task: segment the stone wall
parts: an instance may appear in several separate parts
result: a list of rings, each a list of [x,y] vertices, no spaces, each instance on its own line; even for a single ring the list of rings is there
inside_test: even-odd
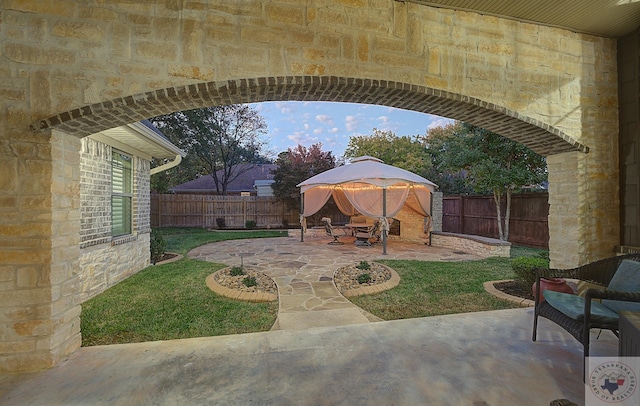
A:
[[[443,192],[433,192],[432,195],[432,232],[438,232],[442,231],[443,223]]]
[[[12,140],[0,139],[0,164],[2,172],[0,194],[0,231],[0,371],[30,371],[53,366],[80,346],[80,307],[77,302],[79,257],[80,212],[79,185],[80,178],[79,157],[80,142],[77,138],[54,130],[44,136],[27,133],[13,134]]]
[[[400,235],[399,239],[406,242],[421,243],[429,243],[429,233],[425,231],[425,217],[422,216],[407,208],[404,207],[393,217],[400,221]],[[398,238],[395,236],[389,236],[390,239]]]
[[[436,247],[441,247],[472,254],[485,258],[490,257],[499,257],[510,258],[510,253],[511,243],[490,238],[478,236],[439,232],[432,233],[432,245]]]
[[[145,233],[128,240],[124,243],[111,245],[111,243],[87,247],[81,250],[79,263],[80,275],[80,284],[77,301],[81,303],[111,287],[150,265],[150,233]]]

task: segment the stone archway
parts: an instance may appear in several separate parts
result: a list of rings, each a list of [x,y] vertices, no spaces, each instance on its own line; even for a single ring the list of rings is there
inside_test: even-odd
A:
[[[561,131],[535,119],[530,118],[495,104],[482,101],[474,98],[426,87],[388,81],[338,77],[310,76],[292,76],[288,77],[267,77],[204,83],[163,89],[85,106],[53,116],[30,125],[34,131],[54,129],[81,137],[121,125],[163,114],[206,106],[271,101],[322,101],[359,103],[383,105],[437,115],[475,124],[524,144],[541,155],[545,156],[572,151],[588,152],[589,148]]]

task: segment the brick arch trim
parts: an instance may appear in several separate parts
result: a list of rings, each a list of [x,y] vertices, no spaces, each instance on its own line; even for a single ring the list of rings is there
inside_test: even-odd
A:
[[[437,115],[471,123],[524,144],[539,154],[544,156],[573,151],[588,152],[589,148],[556,128],[498,105],[470,97],[427,87],[391,81],[327,76],[288,76],[284,77],[266,77],[208,82],[167,88],[88,105],[41,120],[30,125],[33,131],[40,131],[53,128],[81,137],[111,128],[168,113],[207,106],[272,101],[321,101],[348,102],[383,105]]]

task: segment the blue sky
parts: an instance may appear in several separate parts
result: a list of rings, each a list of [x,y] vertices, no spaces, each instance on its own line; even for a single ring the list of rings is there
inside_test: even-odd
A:
[[[366,135],[372,134],[374,128],[381,130],[394,132],[397,136],[411,136],[426,133],[427,129],[445,125],[452,121],[442,117],[384,106],[348,103],[328,102],[268,102],[251,104],[264,118],[268,127],[268,149],[272,151],[274,159],[278,153],[300,144],[307,147],[319,142],[323,144],[323,151],[332,151],[337,158],[342,156],[351,136]]]

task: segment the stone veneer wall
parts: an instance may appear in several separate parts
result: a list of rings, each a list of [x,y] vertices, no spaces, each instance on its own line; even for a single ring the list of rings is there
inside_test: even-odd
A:
[[[393,217],[400,221],[400,235],[399,239],[406,242],[421,243],[429,243],[429,233],[424,233],[424,224],[425,218],[411,210],[404,207]],[[397,236],[389,236],[389,239],[397,239]]]
[[[132,235],[112,239],[111,234],[111,169],[112,147],[104,143],[88,138],[82,138],[81,143],[80,163],[81,173],[80,190],[81,212],[81,236],[79,270],[79,283],[78,302],[81,303],[150,265],[150,190],[149,161],[133,156],[133,169]]]
[[[438,232],[442,231],[443,223],[443,192],[432,192],[432,226],[431,228],[433,232]]]
[[[110,243],[93,246],[82,249],[79,263],[80,273],[80,286],[78,300],[81,303],[102,292],[150,265],[150,253],[149,249],[150,239],[150,233],[144,233],[125,243],[113,245]]]
[[[470,253],[482,257],[501,257],[510,258],[510,253],[511,243],[490,238],[484,237],[450,233],[434,232],[432,235],[432,246],[447,248],[454,251],[458,251]]]

